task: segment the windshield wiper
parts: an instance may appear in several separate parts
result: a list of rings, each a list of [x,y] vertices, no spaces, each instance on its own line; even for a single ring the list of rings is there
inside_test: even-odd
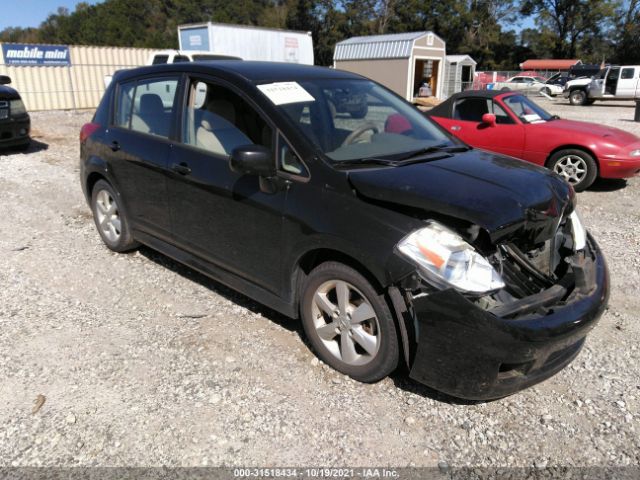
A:
[[[366,158],[360,158],[345,160],[335,161],[335,165],[339,167],[340,166],[365,165],[369,164],[389,166],[398,166],[398,162],[393,160],[371,157]]]
[[[462,152],[469,151],[471,147],[464,145],[460,145],[442,144],[440,145],[430,146],[409,153],[401,157],[395,160],[405,163],[409,160],[421,158],[433,153],[442,153],[446,154]]]
[[[369,157],[345,160],[335,162],[336,166],[344,165],[348,166],[373,164],[375,165],[394,166],[392,167],[429,160],[435,160],[450,157],[452,153],[468,151],[473,147],[462,145],[455,145],[444,144],[440,145],[426,147],[416,151],[409,152],[403,155],[394,155],[392,159],[373,157]],[[428,156],[434,153],[441,154],[436,156]]]

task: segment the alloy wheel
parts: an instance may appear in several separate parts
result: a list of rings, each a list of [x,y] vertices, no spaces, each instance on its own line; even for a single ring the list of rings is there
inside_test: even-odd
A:
[[[99,227],[107,240],[114,243],[118,241],[122,232],[122,226],[117,204],[111,195],[107,190],[100,190],[96,197],[96,213]]]
[[[339,360],[351,366],[358,366],[366,364],[373,360],[378,352],[380,345],[380,329],[378,319],[371,304],[359,290],[348,282],[340,280],[330,280],[322,284],[315,292],[312,304],[312,316],[317,335],[331,354]]]
[[[557,160],[554,170],[557,174],[561,175],[566,181],[574,185],[579,183],[584,179],[587,174],[587,165],[583,158],[576,155],[566,155]]]

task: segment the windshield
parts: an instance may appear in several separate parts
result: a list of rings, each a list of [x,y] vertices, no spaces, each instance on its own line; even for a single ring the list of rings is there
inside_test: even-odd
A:
[[[279,101],[272,99],[279,107],[299,128],[304,136],[315,145],[328,157],[336,162],[360,159],[392,157],[435,147],[459,145],[415,108],[372,81],[361,79],[313,79],[297,82],[302,89],[297,92],[298,96]],[[260,85],[261,90],[266,89],[271,85]],[[298,100],[293,103],[284,103],[292,100]]]
[[[503,101],[520,120],[525,123],[536,123],[550,120],[554,117],[531,100],[524,96],[520,95],[513,95],[505,98]]]

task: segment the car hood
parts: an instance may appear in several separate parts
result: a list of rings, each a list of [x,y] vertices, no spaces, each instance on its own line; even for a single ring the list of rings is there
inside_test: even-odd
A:
[[[19,99],[20,97],[16,90],[10,87],[2,85],[0,85],[0,100],[8,100]]]
[[[528,243],[535,244],[553,237],[564,212],[573,210],[574,191],[558,176],[547,170],[525,162],[479,150],[472,150],[448,158],[396,167],[353,170],[349,172],[349,180],[359,195],[367,199],[425,211],[425,219],[431,213],[467,221],[485,229],[494,243],[516,234],[525,236]]]
[[[586,122],[577,121],[562,119],[533,125],[542,126],[556,130],[563,130],[572,135],[577,134],[583,135],[588,134],[598,137],[605,138],[608,142],[617,144],[622,146],[638,142],[640,142],[640,138],[632,134],[617,128]]]

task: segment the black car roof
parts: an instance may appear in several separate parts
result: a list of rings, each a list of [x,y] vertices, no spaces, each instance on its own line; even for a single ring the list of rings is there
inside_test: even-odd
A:
[[[466,98],[479,98],[492,99],[501,95],[514,94],[518,94],[518,92],[493,90],[467,90],[467,91],[456,93],[451,96],[446,100],[426,113],[426,115],[447,118],[451,118],[453,111],[453,104],[458,100]]]
[[[210,73],[222,75],[226,77],[239,77],[253,83],[266,83],[271,82],[329,78],[359,79],[364,78],[356,74],[339,70],[323,67],[296,64],[292,63],[231,60],[211,60],[168,64],[148,66],[125,70],[121,71],[118,75],[118,80],[162,72]]]

